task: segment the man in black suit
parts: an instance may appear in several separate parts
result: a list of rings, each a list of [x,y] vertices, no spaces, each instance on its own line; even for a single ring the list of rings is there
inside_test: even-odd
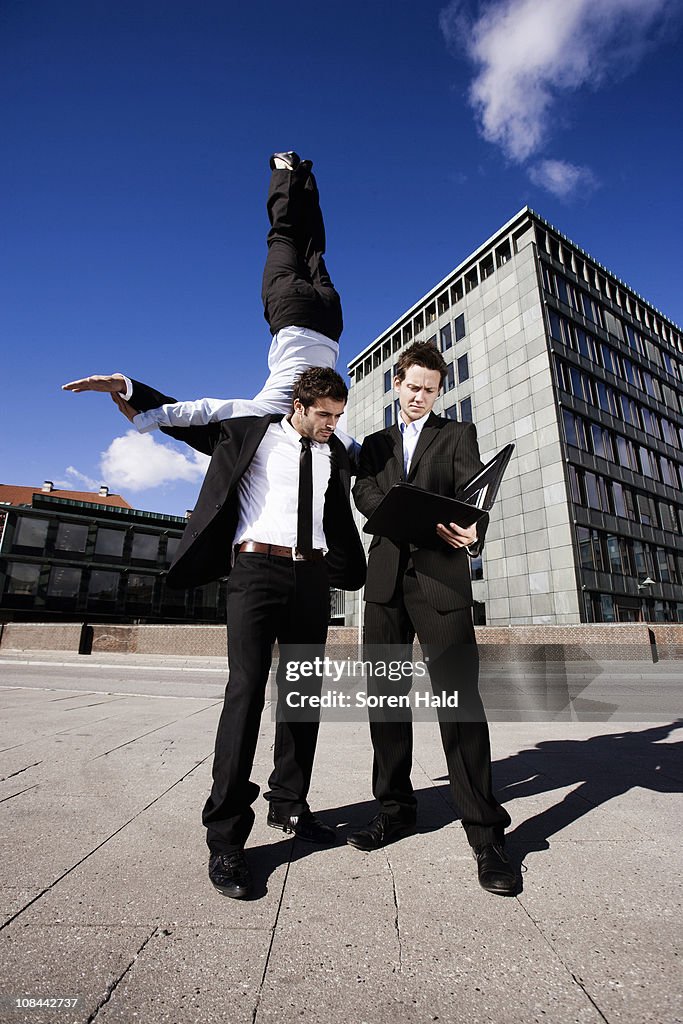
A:
[[[454,523],[438,525],[433,545],[399,545],[385,537],[375,536],[370,547],[365,599],[365,641],[370,650],[389,649],[391,658],[411,648],[416,634],[428,658],[431,683],[435,693],[458,691],[459,721],[451,713],[440,712],[440,730],[447,761],[451,790],[477,862],[480,884],[491,892],[513,894],[517,878],[503,850],[503,834],[511,819],[492,793],[488,726],[478,690],[478,663],[471,609],[472,595],[468,557],[479,553],[484,542],[485,522],[464,530]],[[395,482],[404,480],[435,493],[452,496],[481,466],[474,424],[442,419],[431,412],[448,370],[440,353],[430,343],[415,343],[401,354],[394,383],[401,409],[398,424],[368,436],[363,443],[357,481],[353,490],[356,506],[369,517]],[[349,835],[348,844],[369,852],[415,832],[416,804],[410,777],[412,761],[412,723],[409,710],[392,719],[371,715],[370,729],[374,753],[373,790],[381,811],[368,825]]]
[[[188,589],[228,576],[227,614],[229,678],[216,739],[212,790],[203,812],[210,852],[209,877],[217,889],[228,897],[246,898],[253,884],[243,850],[255,817],[251,807],[260,790],[250,779],[274,644],[308,648],[314,655],[321,652],[327,636],[330,587],[358,590],[365,582],[366,560],[350,507],[351,462],[344,445],[333,433],[346,404],[347,388],[340,376],[328,368],[309,368],[295,384],[292,416],[241,417],[201,426],[161,429],[211,457],[201,491],[166,580],[171,586]],[[311,842],[333,843],[336,833],[311,814],[307,800],[318,730],[317,720],[295,721],[278,712],[267,824]],[[130,417],[174,399],[133,380],[131,403],[119,402]]]

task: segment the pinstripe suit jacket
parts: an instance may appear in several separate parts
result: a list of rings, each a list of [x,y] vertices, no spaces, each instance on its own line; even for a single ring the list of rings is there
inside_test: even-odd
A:
[[[474,424],[451,421],[431,413],[423,427],[413,456],[407,481],[435,493],[452,496],[482,467]],[[438,611],[450,611],[471,606],[472,598],[469,557],[465,549],[453,549],[435,535],[433,545],[416,547],[411,544],[411,554],[416,575],[427,600]],[[398,425],[367,436],[361,449],[359,470],[353,494],[357,507],[366,517],[371,515],[390,488],[404,479],[402,436]],[[401,547],[389,538],[374,536],[370,546],[365,601],[383,604],[390,602],[400,583],[399,574]],[[478,546],[470,550],[476,554],[483,546],[488,516],[477,523]]]

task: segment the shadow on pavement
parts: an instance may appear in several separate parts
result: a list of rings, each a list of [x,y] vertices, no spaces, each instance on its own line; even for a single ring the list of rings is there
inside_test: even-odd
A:
[[[506,843],[513,860],[519,866],[530,852],[548,850],[550,838],[589,812],[636,787],[660,793],[683,793],[683,742],[662,743],[674,730],[683,727],[683,718],[640,731],[611,733],[582,740],[548,740],[496,762],[493,767],[496,793],[501,803],[573,786],[573,790],[557,803],[522,822],[507,834]],[[254,871],[255,899],[266,894],[268,877],[283,863],[295,862],[311,855],[324,855],[330,848],[284,838],[279,842],[248,848],[247,854]],[[419,809],[417,833],[434,832],[452,823],[457,817],[447,784],[416,790]],[[340,844],[352,829],[370,820],[377,811],[377,804],[370,799],[317,812],[325,823],[338,827]],[[435,782],[448,781],[443,776]]]

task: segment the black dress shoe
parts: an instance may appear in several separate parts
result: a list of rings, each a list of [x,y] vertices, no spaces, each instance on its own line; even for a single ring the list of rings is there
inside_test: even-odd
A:
[[[308,810],[299,815],[283,816],[278,813],[274,804],[270,803],[267,819],[267,825],[282,831],[287,834],[293,834],[305,841],[329,845],[336,841],[336,830],[322,822]]]
[[[513,867],[500,845],[488,844],[472,852],[477,862],[479,883],[483,888],[491,893],[510,896],[516,894],[517,888],[517,876]]]
[[[209,878],[213,885],[222,895],[238,899],[244,899],[250,895],[252,888],[252,878],[243,851],[236,851],[228,853],[219,852],[210,854],[209,865]]]
[[[271,170],[282,169],[292,171],[296,170],[299,166],[301,162],[299,156],[293,151],[274,153],[270,158],[270,166]]]
[[[347,844],[359,850],[368,852],[379,849],[385,846],[415,833],[416,829],[415,823],[395,819],[385,813],[380,813],[365,826],[347,837]]]

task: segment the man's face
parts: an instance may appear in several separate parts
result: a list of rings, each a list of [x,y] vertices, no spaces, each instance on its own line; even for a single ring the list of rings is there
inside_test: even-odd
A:
[[[306,409],[298,400],[294,400],[294,413],[291,420],[292,424],[301,435],[321,443],[327,442],[334,430],[345,408],[345,402],[328,398],[318,398]]]
[[[407,370],[403,379],[394,378],[394,388],[398,397],[402,416],[405,422],[411,422],[419,419],[431,411],[438,396],[441,385],[441,377],[439,371],[430,369],[417,365],[412,365]]]

